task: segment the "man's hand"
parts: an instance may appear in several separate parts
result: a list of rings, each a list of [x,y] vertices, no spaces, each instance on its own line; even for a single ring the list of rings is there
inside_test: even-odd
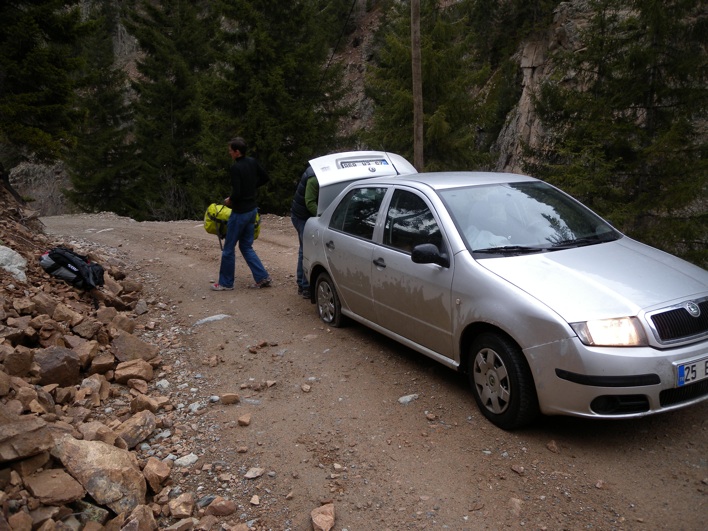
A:
[[[224,199],[223,204],[228,207],[231,207],[231,201],[230,197],[228,197]]]

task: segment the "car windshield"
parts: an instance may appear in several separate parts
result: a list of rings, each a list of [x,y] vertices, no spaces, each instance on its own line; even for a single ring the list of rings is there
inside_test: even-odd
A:
[[[551,251],[606,242],[618,239],[621,235],[606,222],[583,205],[551,186],[541,182],[524,182],[483,185],[446,189],[439,192],[469,250],[479,257],[506,256]]]

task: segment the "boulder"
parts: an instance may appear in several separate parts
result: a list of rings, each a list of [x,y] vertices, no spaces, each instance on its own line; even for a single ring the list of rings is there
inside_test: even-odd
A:
[[[147,462],[143,470],[143,473],[147,481],[154,493],[159,493],[163,483],[170,476],[171,468],[168,463],[154,457],[150,457]]]
[[[139,379],[149,381],[153,379],[153,369],[151,364],[141,359],[134,359],[134,360],[123,362],[118,364],[115,369],[114,378],[117,383],[125,384],[132,379]]]
[[[53,445],[53,439],[47,424],[44,420],[33,416],[23,416],[17,417],[0,408],[0,464],[33,456],[50,449]]]
[[[145,505],[138,505],[129,516],[121,531],[153,531],[158,529],[157,521],[156,523],[151,507]]]
[[[91,421],[81,424],[78,428],[84,439],[88,441],[100,441],[113,446],[116,446],[122,449],[127,449],[127,446],[125,442],[113,429],[98,421]]]
[[[156,357],[158,353],[158,347],[145,342],[127,332],[119,332],[111,344],[111,350],[117,359],[122,362],[139,359],[148,361]]]
[[[76,478],[97,503],[105,505],[117,514],[130,512],[138,506],[145,504],[146,484],[144,477],[131,453],[99,441],[80,441],[66,434],[57,438],[52,454],[55,458],[59,459],[71,475]]]
[[[0,398],[5,396],[9,394],[10,388],[10,377],[4,372],[0,371]]]
[[[25,486],[32,496],[36,497],[42,504],[58,506],[71,503],[82,498],[85,494],[84,487],[71,476],[61,469],[44,470],[24,479]]]
[[[77,384],[80,379],[80,360],[77,353],[64,347],[55,346],[37,350],[34,356],[34,361],[39,365],[39,371],[40,385],[44,385],[55,383],[63,387]]]
[[[91,339],[95,337],[98,333],[102,326],[102,323],[93,319],[84,319],[83,321],[72,328],[73,332],[83,338],[87,339]]]
[[[126,443],[128,448],[132,448],[149,437],[155,429],[157,425],[157,420],[154,414],[148,410],[144,410],[137,413],[121,424],[115,431]]]
[[[34,359],[34,351],[24,346],[18,346],[12,351],[5,355],[4,366],[8,375],[17,376],[27,376],[31,370]]]
[[[48,315],[52,315],[58,303],[52,297],[45,293],[41,292],[35,294],[31,299],[35,306],[37,313],[42,314]]]

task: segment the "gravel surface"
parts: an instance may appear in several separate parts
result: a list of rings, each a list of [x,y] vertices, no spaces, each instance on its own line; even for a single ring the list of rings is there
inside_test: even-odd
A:
[[[47,235],[77,244],[102,247],[108,256],[117,255],[146,283],[147,296],[156,301],[147,317],[146,338],[159,345],[166,364],[158,380],[184,408],[184,421],[165,434],[165,444],[151,443],[140,450],[151,455],[185,457],[185,464],[171,474],[179,489],[195,492],[204,503],[217,495],[236,501],[239,508],[230,520],[247,524],[254,530],[312,530],[310,512],[325,502],[334,502],[337,530],[455,529],[586,529],[703,530],[708,512],[708,404],[644,419],[611,422],[549,417],[527,430],[507,433],[488,423],[477,409],[464,377],[355,323],[339,330],[326,327],[318,319],[313,305],[297,296],[294,274],[297,250],[297,236],[288,218],[264,215],[262,233],[254,246],[275,281],[270,289],[247,289],[252,280],[242,259],[238,257],[236,290],[216,293],[208,290],[218,273],[220,250],[216,237],[206,233],[199,221],[139,222],[109,214],[43,217]],[[217,397],[236,392],[241,401],[227,406]]]

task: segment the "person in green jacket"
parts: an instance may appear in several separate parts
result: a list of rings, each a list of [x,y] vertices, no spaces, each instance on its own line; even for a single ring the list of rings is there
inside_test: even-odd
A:
[[[296,274],[296,280],[298,288],[298,294],[307,299],[311,298],[308,279],[304,276],[302,264],[303,240],[303,234],[306,222],[309,218],[317,215],[317,211],[319,191],[319,183],[311,166],[309,166],[302,175],[295,192],[291,207],[291,220],[298,234],[299,246]]]

